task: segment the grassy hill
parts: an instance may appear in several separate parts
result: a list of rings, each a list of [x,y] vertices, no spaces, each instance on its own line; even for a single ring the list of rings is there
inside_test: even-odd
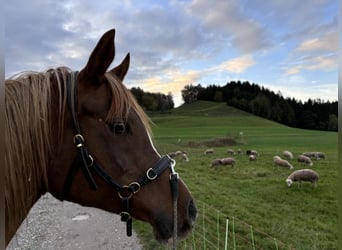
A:
[[[172,151],[181,150],[188,152],[190,162],[184,162],[178,158],[176,168],[180,175],[194,195],[199,209],[199,216],[193,237],[188,238],[195,249],[203,249],[202,232],[212,241],[216,242],[218,235],[214,232],[224,230],[216,224],[206,225],[201,217],[204,211],[208,210],[207,204],[222,217],[234,218],[244,224],[250,225],[269,236],[255,234],[255,243],[256,249],[277,249],[269,243],[269,239],[276,238],[279,243],[278,249],[337,249],[337,133],[296,129],[257,117],[228,106],[223,103],[215,103],[198,101],[192,104],[184,105],[167,114],[154,114],[150,116],[154,124],[152,128],[156,147],[160,153],[165,154]],[[296,156],[306,151],[321,151],[326,153],[328,159],[315,161],[313,167],[320,175],[320,180],[317,188],[312,188],[309,183],[304,183],[303,187],[299,188],[296,183],[289,188],[285,183],[285,179],[293,170],[274,167],[272,160],[273,155],[282,155],[282,150],[289,150],[294,153],[295,159],[290,161],[296,169],[307,168],[296,161]],[[217,169],[210,169],[209,165],[212,159],[228,157],[226,152],[228,148],[233,149],[256,149],[260,154],[256,162],[250,162],[246,155],[235,155],[236,164],[235,168],[225,167]],[[236,145],[214,147],[214,155],[203,155],[203,151],[208,147],[201,144],[195,147],[190,146],[189,142],[194,141],[214,140],[220,137],[230,137],[236,141]],[[146,225],[136,221],[139,235],[144,239],[147,249],[162,249],[153,241],[149,240],[152,236]],[[237,243],[237,249],[252,249],[251,243],[241,240]],[[248,226],[247,229],[237,229],[237,235],[244,239],[245,235],[250,234]],[[187,241],[181,245],[185,250],[190,243]],[[213,211],[207,217],[213,216],[215,221],[215,215]]]

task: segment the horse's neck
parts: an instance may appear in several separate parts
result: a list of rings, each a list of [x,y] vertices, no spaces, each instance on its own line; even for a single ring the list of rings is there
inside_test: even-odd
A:
[[[17,201],[8,201],[8,197],[6,197],[6,209],[5,213],[6,219],[6,246],[13,237],[20,226],[25,220],[30,210],[38,200],[44,193],[46,191],[40,190],[29,197],[25,200],[17,200],[13,196],[12,198]],[[21,188],[18,188],[14,191],[18,193],[25,192],[22,188],[33,189],[34,184],[32,180],[27,180],[26,185],[20,186]],[[12,204],[10,206],[8,202]]]
[[[5,142],[6,146],[5,153],[5,192],[6,244],[7,244],[26,217],[31,208],[40,197],[47,190],[48,186],[46,174],[49,157],[49,144],[46,142],[49,135],[49,126],[47,122],[48,118],[48,112],[37,100],[40,94],[30,88],[21,87],[27,85],[11,84],[6,85],[6,125]]]

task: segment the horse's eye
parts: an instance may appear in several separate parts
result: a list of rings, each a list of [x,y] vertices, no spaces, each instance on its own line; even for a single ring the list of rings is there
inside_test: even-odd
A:
[[[114,123],[110,124],[110,128],[113,134],[116,135],[122,135],[127,133],[126,127],[125,123],[121,122],[112,122]]]

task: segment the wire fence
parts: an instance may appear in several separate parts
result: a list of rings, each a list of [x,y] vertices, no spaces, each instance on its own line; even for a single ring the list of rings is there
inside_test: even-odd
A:
[[[222,212],[205,203],[205,202],[198,201],[197,205],[198,213],[197,223],[191,235],[180,243],[177,249],[192,250],[199,249],[203,250],[210,249],[222,249],[226,250],[231,249],[235,250],[248,249],[254,250],[263,249],[268,249],[281,250],[285,249],[289,250],[293,248],[268,234],[237,218],[223,214]]]

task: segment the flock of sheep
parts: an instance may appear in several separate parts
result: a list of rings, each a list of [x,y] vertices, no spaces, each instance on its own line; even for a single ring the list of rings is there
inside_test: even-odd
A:
[[[289,187],[294,182],[299,182],[300,187],[303,180],[304,181],[311,182],[315,188],[319,179],[319,174],[315,171],[311,169],[301,169],[293,172],[287,177],[285,181]],[[313,166],[313,159],[317,160],[327,158],[323,152],[305,152],[298,156],[297,159],[298,162],[309,166]],[[293,165],[289,161],[294,159],[293,154],[289,151],[285,150],[283,153],[283,158],[277,155],[273,157],[273,162],[275,166],[287,168],[291,170],[294,169]],[[212,160],[210,166],[215,168],[221,166],[229,165],[233,168],[236,162],[233,157],[226,157],[224,158],[217,158]],[[184,161],[190,161],[187,152],[183,151],[176,151],[168,154],[171,158],[180,157]],[[258,157],[258,152],[255,150],[247,150],[246,154],[248,157],[249,161],[256,161]],[[237,155],[243,155],[243,150],[239,149],[235,151],[232,149],[228,149],[227,152],[230,156]],[[204,155],[214,154],[214,149],[211,148],[204,151]]]

